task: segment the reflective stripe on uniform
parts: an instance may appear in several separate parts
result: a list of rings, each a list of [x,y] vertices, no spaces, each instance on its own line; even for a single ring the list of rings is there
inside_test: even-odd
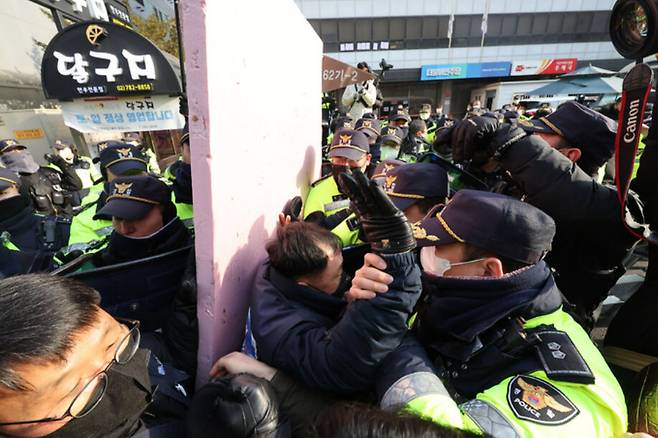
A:
[[[474,399],[460,405],[461,410],[471,418],[481,430],[497,438],[520,438],[519,434],[511,423],[494,407],[485,401]]]

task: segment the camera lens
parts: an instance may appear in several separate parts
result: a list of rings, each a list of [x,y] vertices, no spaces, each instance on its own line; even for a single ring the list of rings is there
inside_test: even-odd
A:
[[[655,0],[618,0],[612,11],[610,25],[610,36],[615,47],[622,56],[632,59],[639,59],[652,54],[658,52],[657,34],[655,29],[658,21],[658,9]]]
[[[648,19],[645,9],[640,4],[630,3],[622,9],[620,21],[621,34],[625,37],[628,43],[633,44],[643,44],[648,34]]]

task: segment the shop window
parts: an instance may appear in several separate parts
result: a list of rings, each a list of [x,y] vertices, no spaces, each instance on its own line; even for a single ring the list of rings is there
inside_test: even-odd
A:
[[[562,31],[562,24],[564,20],[564,15],[566,14],[561,13],[549,14],[548,24],[546,34],[560,34]]]
[[[411,40],[417,40],[421,38],[422,24],[422,18],[406,18],[406,39]]]
[[[369,19],[360,19],[356,21],[356,41],[368,41],[372,40],[372,21]]]
[[[501,32],[503,17],[499,15],[489,15],[487,23],[487,37],[493,37],[500,36]]]
[[[610,11],[598,11],[593,13],[593,17],[590,29],[590,32],[595,33],[608,33],[608,24],[610,20]]]
[[[383,40],[385,41],[389,39],[389,20],[386,18],[378,18],[373,20],[373,28],[372,30],[373,34],[372,39],[376,41],[379,40]]]
[[[517,35],[530,35],[532,32],[532,23],[533,17],[529,14],[524,14],[519,16],[518,20],[517,31]]]
[[[422,39],[433,39],[440,35],[438,35],[439,24],[439,20],[435,17],[423,17],[422,20]]]
[[[562,33],[565,34],[573,34],[577,33],[577,15],[573,14],[567,14],[564,18],[562,29]]]
[[[458,38],[465,37],[469,36],[470,30],[471,20],[471,16],[455,16],[453,27],[453,38]]]
[[[354,20],[340,20],[338,23],[338,36],[340,42],[355,41],[355,25]]]
[[[327,21],[322,21],[321,26],[321,39],[326,42],[338,42],[338,24],[336,20],[325,20]]]
[[[406,31],[405,33],[406,22],[404,18],[391,18],[389,24],[389,40],[403,40],[405,37]]]
[[[536,35],[542,35],[546,33],[546,27],[547,29],[549,15],[545,14],[535,14],[534,16],[531,34]]]
[[[517,33],[517,15],[507,15],[503,17],[502,32],[502,36],[515,36]]]

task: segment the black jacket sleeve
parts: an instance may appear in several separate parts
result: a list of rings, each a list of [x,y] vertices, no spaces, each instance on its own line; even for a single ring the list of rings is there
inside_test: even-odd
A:
[[[77,191],[83,189],[83,184],[76,172],[74,167],[70,165],[58,165],[57,168],[59,169],[61,180],[61,186],[63,190],[70,191]]]
[[[501,159],[500,163],[502,168],[508,171],[527,197],[527,201],[552,216],[556,223],[579,221],[597,221],[616,222],[621,227],[620,205],[614,188],[599,184],[562,154],[551,147],[537,135],[530,135],[512,145]]]

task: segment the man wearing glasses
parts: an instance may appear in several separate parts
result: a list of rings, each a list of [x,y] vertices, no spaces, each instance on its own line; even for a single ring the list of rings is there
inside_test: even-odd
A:
[[[176,375],[177,371],[160,362],[150,351],[140,348],[139,322],[115,319],[99,307],[100,298],[97,292],[82,284],[67,279],[42,275],[16,276],[0,281],[0,423],[0,436],[19,437],[137,437],[152,427],[160,432],[157,436],[176,436],[177,423],[165,421],[173,418],[163,416],[162,406],[177,407],[180,415],[184,415],[186,403],[185,390],[171,379],[167,382],[166,375]],[[177,388],[182,396],[173,398],[171,388]]]

